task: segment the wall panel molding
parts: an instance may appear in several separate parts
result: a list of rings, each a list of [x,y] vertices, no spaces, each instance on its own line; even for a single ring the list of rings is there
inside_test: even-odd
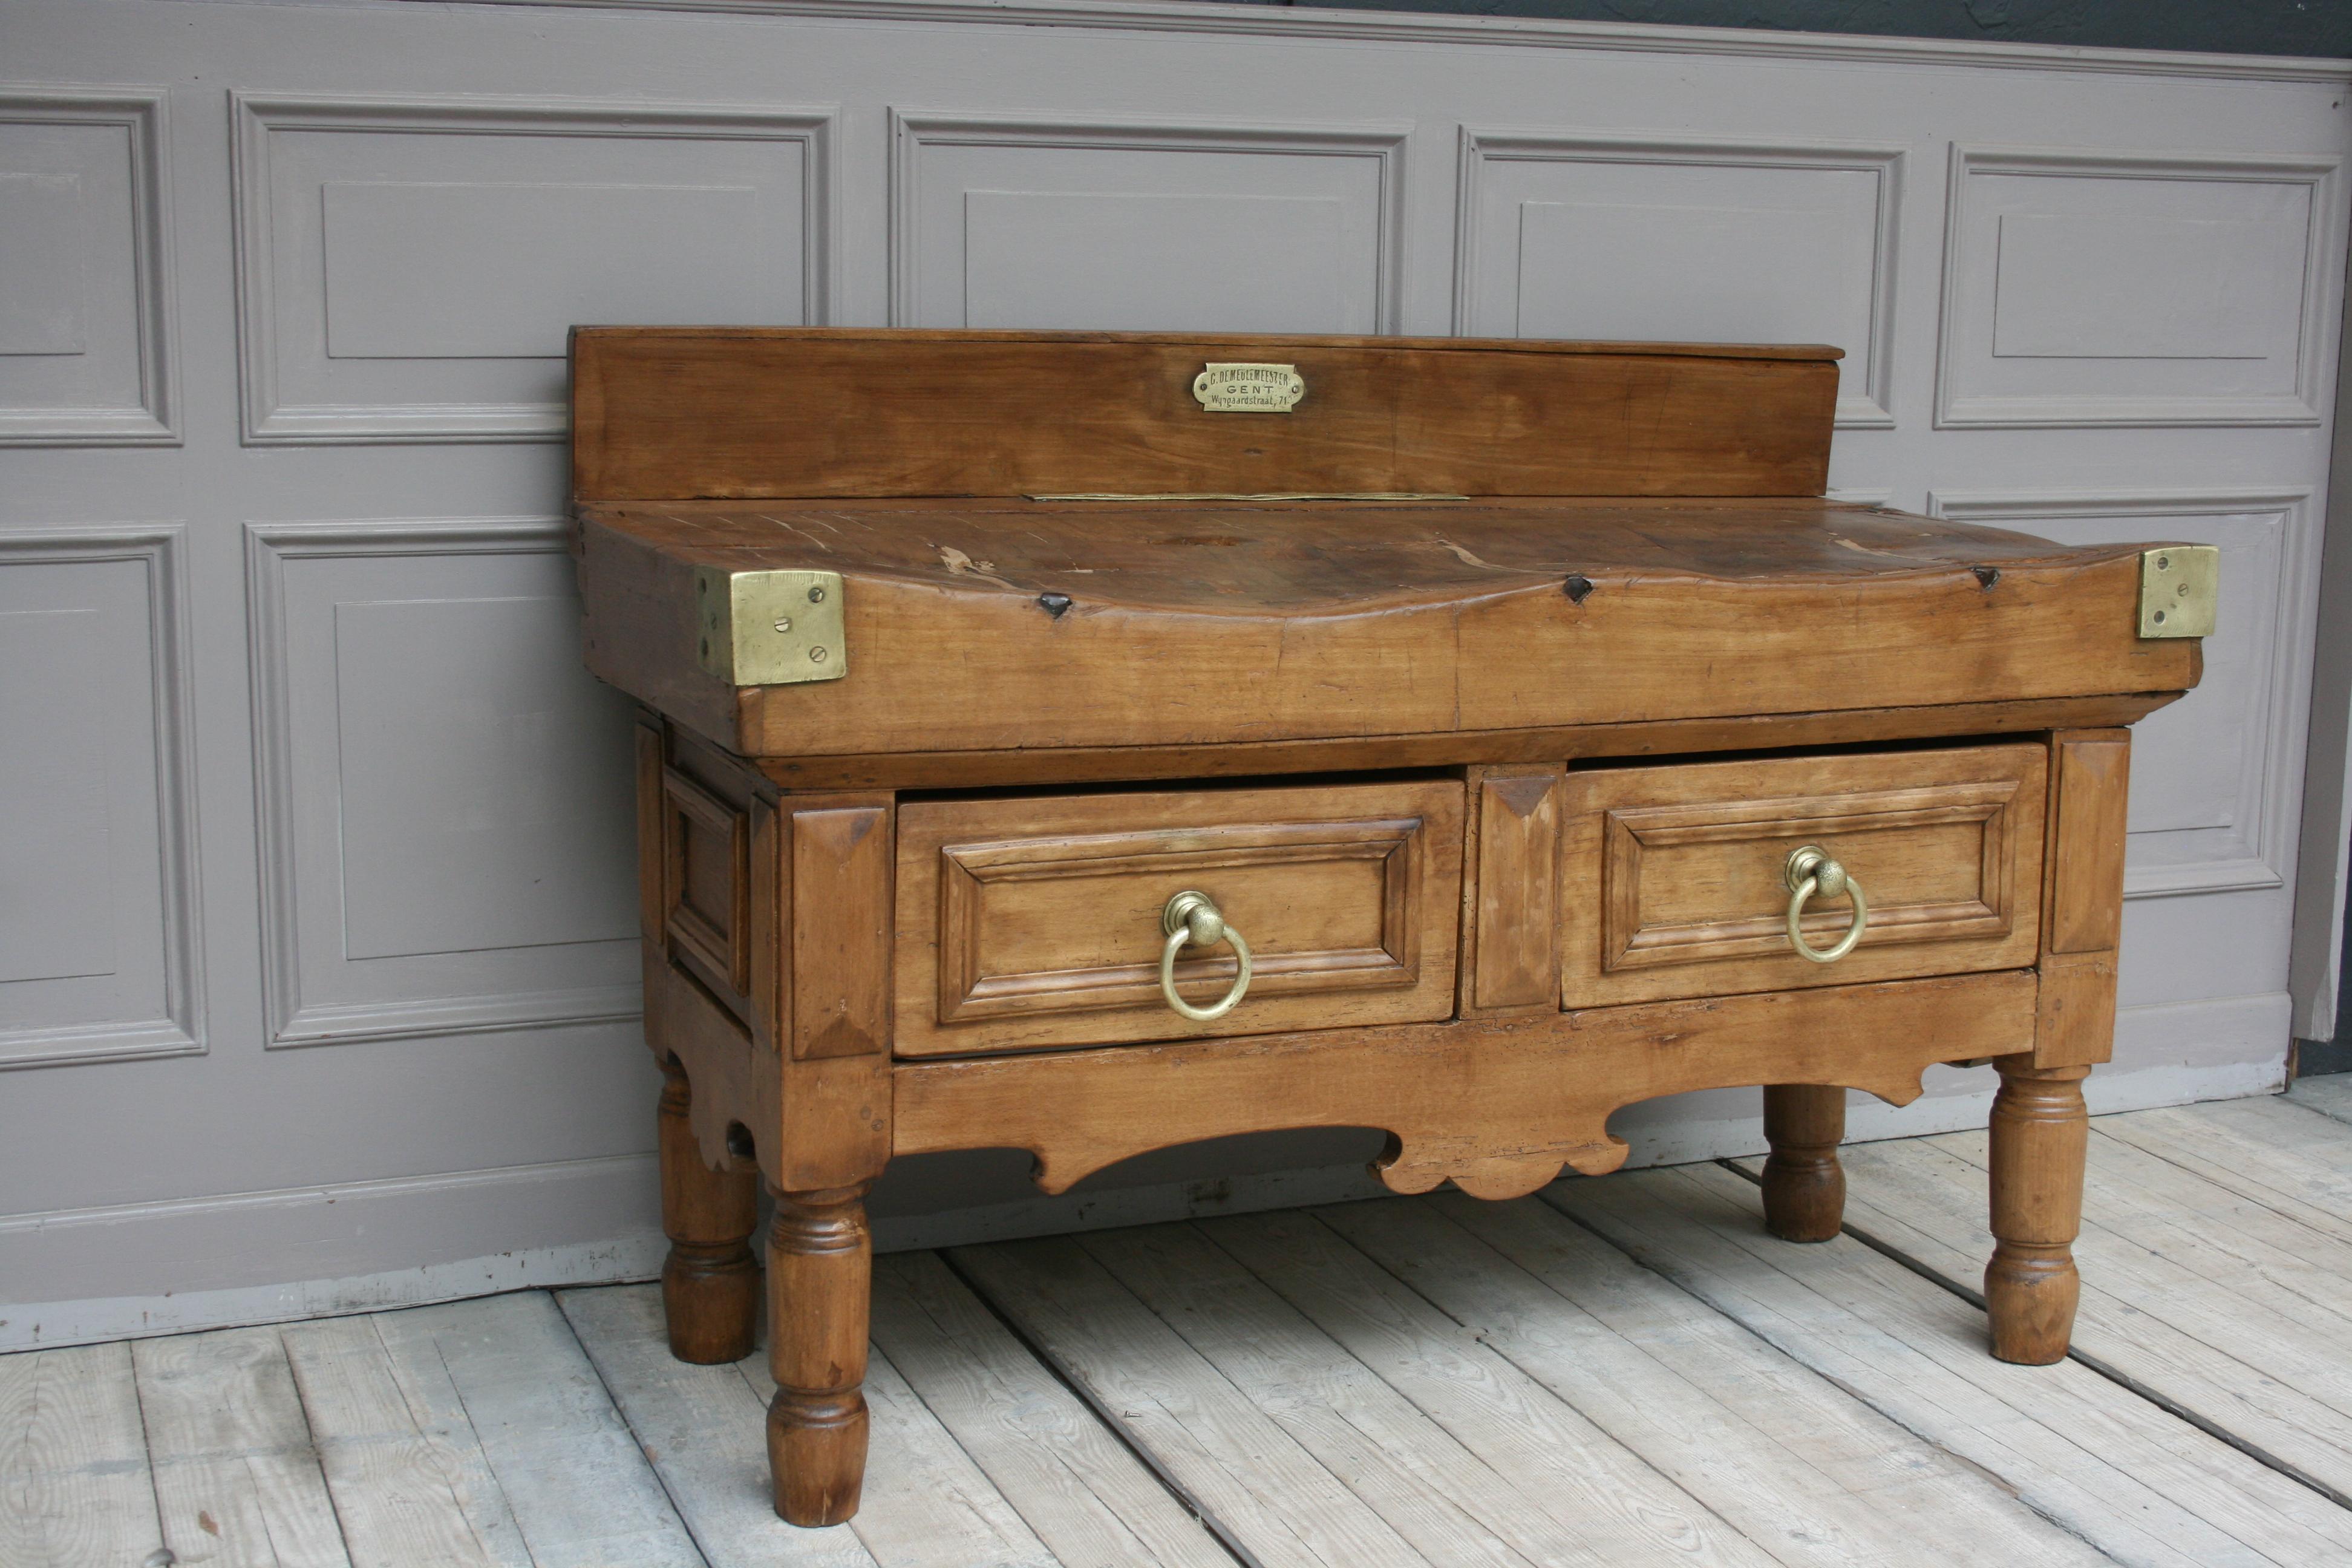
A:
[[[1894,426],[1894,335],[1906,148],[1898,145],[1808,140],[1670,136],[1465,127],[1459,132],[1452,331],[1465,335],[1499,335],[1482,321],[1493,305],[1482,297],[1480,232],[1493,167],[1502,163],[1726,169],[1768,175],[1774,172],[1851,173],[1877,182],[1871,226],[1866,342],[1836,344],[1847,350],[1849,372],[1839,399],[1836,424],[1843,428],[1883,428]]]
[[[1954,144],[1950,155],[1937,373],[1936,421],[1938,427],[2057,427],[2188,426],[2308,426],[2321,423],[2331,349],[2340,326],[2335,288],[2343,249],[2339,158],[2310,155],[2214,155]],[[1995,374],[1987,368],[1998,359],[1997,273],[2014,240],[1998,224],[1989,239],[1978,228],[1984,183],[2002,179],[2124,183],[2120,190],[2163,182],[2210,185],[2217,194],[2266,184],[2302,192],[2306,204],[2292,293],[2296,310],[2287,384],[2262,391],[2192,384],[2153,392],[2124,384],[2148,381],[2163,365],[2260,361],[2215,342],[2166,355],[2147,345],[2126,345],[2111,356],[2048,347],[2045,363],[2117,363],[2132,366],[2112,384],[2022,390],[1969,385]],[[2150,301],[2145,320],[2195,319],[2217,313],[2221,301]],[[2180,215],[2171,220],[2176,235],[2215,226],[2214,217]],[[2102,277],[2103,292],[2121,287],[2122,275]],[[2000,214],[2051,221],[2066,214]],[[2190,288],[2211,281],[2191,277]]]
[[[274,1048],[583,1025],[634,1018],[642,1009],[635,983],[348,1001],[322,1001],[305,997],[297,816],[296,722],[287,567],[299,561],[565,554],[566,522],[551,516],[448,520],[374,520],[247,524],[247,567],[263,937],[261,948],[267,1044]]]
[[[2254,593],[2258,617],[2252,628],[2232,628],[2226,605],[2221,635],[2251,630],[2256,648],[2242,674],[2248,689],[2232,697],[2252,703],[2228,829],[2137,830],[2126,866],[2126,898],[2141,899],[2279,888],[2292,870],[2298,825],[2304,733],[2321,514],[2312,488],[2281,488],[2019,491],[1937,490],[1927,496],[1927,511],[1953,521],[2041,531],[2040,524],[2158,521],[2180,524],[2175,536],[2187,542],[2206,542],[2198,521],[2272,516],[2278,530],[2276,562]],[[2143,751],[2191,714],[2200,697],[2215,695],[2210,664],[2206,686],[2140,722]],[[2244,567],[2224,546],[2222,588],[2229,595],[2233,570]],[[2133,531],[2135,537],[2161,538],[2168,529]],[[2161,841],[2177,837],[2179,847],[2167,854]]]
[[[286,330],[289,310],[312,303],[292,295],[277,260],[282,220],[272,180],[280,138],[305,133],[394,138],[432,137],[555,139],[558,142],[761,143],[794,150],[799,162],[798,250],[800,286],[790,310],[803,324],[828,321],[840,249],[836,110],[547,98],[511,99],[272,94],[232,91],[232,177],[243,434],[247,444],[561,440],[568,411],[559,396],[392,395],[340,403],[288,385],[296,376]],[[604,177],[546,182],[541,189],[621,193],[628,184]],[[515,355],[442,353],[436,359],[512,359]],[[324,295],[325,279],[307,280]]]
[[[205,1051],[202,937],[189,622],[181,555],[186,534],[182,524],[159,522],[90,525],[52,529],[0,529],[0,568],[74,563],[136,562],[146,573],[148,615],[146,621],[158,852],[160,963],[163,1006],[154,1016],[0,1031],[0,1069],[192,1055]],[[16,736],[6,743],[30,744],[30,738]]]
[[[121,132],[124,143],[123,269],[129,285],[129,320],[119,348],[109,353],[107,342],[57,346],[64,351],[31,356],[56,362],[121,360],[100,374],[124,382],[121,395],[96,402],[63,386],[50,397],[0,406],[0,446],[174,446],[179,444],[167,93],[146,88],[0,86],[0,138],[12,127],[78,127]],[[0,171],[24,180],[42,177],[26,172]]]
[[[1403,285],[1405,149],[1412,128],[1407,124],[1282,124],[1217,121],[1071,119],[937,112],[893,108],[890,111],[888,316],[891,326],[921,326],[922,246],[926,153],[958,148],[1227,154],[1370,161],[1378,182],[1371,332],[1399,331]]]

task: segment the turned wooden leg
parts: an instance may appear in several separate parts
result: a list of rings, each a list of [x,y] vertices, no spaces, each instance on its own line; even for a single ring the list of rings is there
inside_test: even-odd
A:
[[[2066,1356],[2079,1294],[2079,1276],[2069,1248],[2079,1232],[2087,1141],[2087,1115],[2080,1086],[2090,1068],[2081,1066],[2034,1068],[2029,1055],[1996,1058],[2001,1080],[1990,1116],[1990,1226],[1998,1243],[1984,1280],[1995,1357],[2021,1364],[2050,1364]]]
[[[1836,1152],[1844,1132],[1846,1092],[1841,1086],[1771,1085],[1764,1089],[1764,1130],[1771,1150],[1762,1171],[1761,1183],[1766,1225],[1772,1234],[1790,1241],[1818,1242],[1835,1238],[1841,1228],[1846,1184]]]
[[[860,1387],[866,1369],[872,1248],[860,1185],[834,1191],[789,1194],[771,1190],[776,1203],[768,1242],[772,1373],[777,1386],[766,1423],[776,1512],[795,1526],[820,1526],[845,1522],[857,1510],[867,1447],[868,1415]]]
[[[748,1243],[758,1220],[756,1175],[713,1171],[706,1165],[688,1121],[689,1081],[675,1058],[664,1058],[657,1126],[664,1231],[672,1243],[661,1276],[669,1348],[679,1360],[704,1364],[738,1361],[752,1352],[761,1302],[758,1265]]]

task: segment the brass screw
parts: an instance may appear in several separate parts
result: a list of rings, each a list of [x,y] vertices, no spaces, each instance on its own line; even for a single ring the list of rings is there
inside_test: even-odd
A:
[[[811,586],[807,592],[808,601],[814,604],[822,603],[825,597],[825,590],[821,586]]]
[[[826,647],[820,646],[811,648],[809,656],[812,661],[821,663],[826,660],[828,654]]]
[[[792,622],[789,617],[780,617],[774,623],[774,630],[779,634],[785,634],[790,632],[792,628]]]

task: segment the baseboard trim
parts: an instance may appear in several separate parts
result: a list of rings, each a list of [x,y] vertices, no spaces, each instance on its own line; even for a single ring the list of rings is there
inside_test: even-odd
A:
[[[637,1154],[0,1217],[0,1279],[36,1301],[0,1301],[0,1352],[346,1314],[550,1286],[652,1278],[667,1247],[658,1226],[657,1169],[652,1154]]]

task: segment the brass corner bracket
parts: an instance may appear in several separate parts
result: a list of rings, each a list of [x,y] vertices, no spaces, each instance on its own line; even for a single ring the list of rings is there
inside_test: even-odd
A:
[[[2216,624],[2219,582],[2219,548],[2211,545],[2174,545],[2145,550],[2141,556],[2141,577],[2138,607],[2138,636],[2144,638],[2202,637],[2212,635]]]
[[[705,565],[695,570],[698,659],[704,671],[732,686],[766,686],[839,679],[848,673],[842,578],[835,572],[799,570],[734,571]]]

